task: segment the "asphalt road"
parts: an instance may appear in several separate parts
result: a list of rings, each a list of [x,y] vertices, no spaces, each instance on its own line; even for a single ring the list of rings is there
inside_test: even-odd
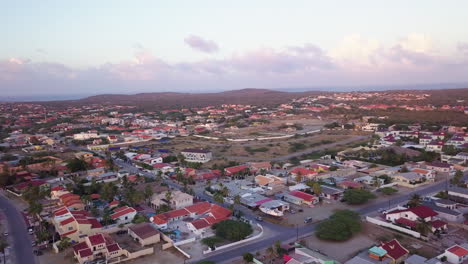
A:
[[[295,241],[297,236],[300,239],[314,234],[315,229],[318,223],[296,227],[285,227],[265,221],[261,223],[265,230],[268,230],[265,235],[255,241],[207,254],[206,260],[213,261],[218,264],[225,263],[231,263],[233,259],[238,258],[245,252],[255,252],[271,246],[277,241],[284,243]],[[443,181],[409,193],[381,202],[372,204],[357,210],[363,217],[368,214],[376,212],[380,209],[387,209],[406,202],[413,194],[425,195],[435,193],[441,191],[446,187],[447,181]],[[115,160],[116,164],[122,166],[128,171],[134,173],[141,173],[148,177],[155,177],[153,173],[143,172],[139,170],[131,164],[121,161]],[[249,210],[242,206],[236,205],[236,209],[241,210],[246,218],[255,221],[255,215]],[[208,201],[213,202],[212,198],[207,195],[201,190],[195,190],[195,195]],[[183,188],[178,184],[169,180],[164,180],[170,187],[178,189]],[[358,139],[354,138],[349,140],[353,141],[366,138],[363,136]],[[196,263],[201,260],[195,261],[188,261],[188,263]],[[343,144],[342,141],[337,144]]]
[[[21,264],[25,263],[30,264],[34,264],[35,260],[34,256],[32,252],[32,247],[30,238],[27,231],[27,227],[22,216],[8,199],[2,195],[0,195],[0,207],[3,211],[7,219],[9,228],[9,236],[13,236],[13,245],[11,245],[14,252],[15,256],[16,263]]]

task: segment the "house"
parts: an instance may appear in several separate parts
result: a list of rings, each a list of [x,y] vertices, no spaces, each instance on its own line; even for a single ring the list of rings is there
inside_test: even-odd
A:
[[[298,198],[301,200],[301,204],[312,205],[316,204],[319,202],[319,198],[318,197],[307,193],[300,191],[295,190],[297,191],[291,191],[289,194],[289,196],[293,196]],[[286,196],[285,199],[287,202]]]
[[[183,155],[186,161],[191,162],[195,162],[204,163],[210,161],[212,157],[212,152],[207,150],[201,149],[185,149],[181,151],[181,155]]]
[[[367,185],[374,185],[376,181],[379,182],[379,185],[383,185],[384,183],[384,179],[379,178],[375,177],[372,177],[367,175],[365,176],[364,176],[353,179],[353,181],[360,183],[363,183]]]
[[[436,174],[434,170],[425,169],[419,168],[413,168],[409,170],[411,171],[410,172],[418,173],[417,174],[424,177],[426,181],[430,182],[434,182]]]
[[[159,193],[153,195],[151,202],[151,206],[155,209],[159,208],[161,205],[165,204],[171,207],[171,208],[178,209],[184,208],[188,206],[193,205],[193,196],[178,190],[175,190],[170,192],[170,200],[167,200],[168,195],[166,194],[170,191],[167,191]]]
[[[445,252],[437,257],[438,259],[442,259],[444,256],[448,262],[452,264],[461,264],[468,260],[468,244],[463,244],[465,245],[454,245],[449,248],[445,250]]]
[[[344,263],[345,264],[396,264],[403,263],[403,260],[409,255],[409,251],[405,248],[395,239],[391,240],[392,241],[383,242],[379,245],[372,247],[366,251],[362,251],[361,253]]]
[[[89,263],[97,259],[105,259],[106,263],[118,263],[120,259],[119,257],[125,255],[125,250],[121,249],[120,246],[111,239],[106,238],[103,234],[99,233],[94,235],[85,237],[84,241],[73,246],[74,255],[80,264]]]
[[[423,202],[423,205],[428,207],[435,211],[437,214],[438,212],[438,217],[447,221],[452,222],[459,222],[457,223],[463,222],[464,218],[463,213],[457,210],[456,207],[452,207],[448,206],[446,207],[442,204],[440,203],[443,201],[434,200],[429,201]],[[446,200],[444,200],[450,202],[452,201]],[[441,199],[439,200],[443,200],[445,199]]]
[[[272,166],[270,162],[251,162],[250,164],[249,162],[250,169],[252,173],[260,173],[263,171],[267,172],[271,170],[272,168]]]
[[[24,182],[8,187],[10,188],[15,192],[19,194],[22,194],[28,190],[30,186],[31,187],[37,186],[42,190],[48,189],[49,185],[46,181],[42,180],[32,180]]]
[[[327,199],[334,200],[340,200],[344,192],[344,190],[326,185],[321,185],[321,196]]]
[[[336,184],[336,186],[341,188],[344,189],[362,189],[363,187],[364,186],[360,183],[352,181],[350,181],[344,180],[346,181],[342,181]]]
[[[202,203],[197,203],[182,209],[175,210],[156,215],[150,218],[150,221],[158,228],[163,229],[167,229],[169,224],[176,221],[186,218],[194,218],[199,217],[199,218],[186,223],[188,228],[192,231],[197,234],[201,234],[205,232],[207,228],[216,223],[229,218],[231,214],[231,211],[223,207],[207,202],[200,202]]]
[[[424,206],[420,205],[422,206],[418,206],[410,208],[398,208],[395,210],[390,211],[386,213],[385,218],[388,221],[395,223],[397,219],[404,218],[413,221],[417,221],[421,219],[427,222],[430,222],[434,219],[432,218],[438,215],[438,214],[428,207]]]
[[[390,264],[391,263],[400,263],[408,256],[409,252],[406,248],[405,248],[395,239],[392,240],[387,242],[383,242],[380,247],[382,249],[386,251],[386,257],[390,258],[391,260]]]
[[[300,177],[301,181],[305,179],[313,179],[318,173],[315,171],[305,168],[295,168],[290,171],[289,172],[292,179],[296,181],[297,178]]]
[[[249,173],[249,166],[243,165],[239,165],[237,166],[229,167],[224,169],[226,176],[234,176],[240,174],[245,174]]]
[[[111,214],[111,218],[119,224],[125,224],[131,222],[137,213],[137,212],[134,208],[126,206],[122,206],[124,207],[120,207],[113,210],[113,212],[115,213]]]
[[[433,170],[437,172],[447,173],[450,172],[451,168],[451,165],[447,163],[435,161],[432,162],[427,164],[426,165],[426,169]]]
[[[86,211],[80,210],[72,210],[72,211],[65,207],[62,207],[53,212],[52,224],[53,222],[56,232],[62,237],[60,238],[67,237],[72,241],[79,241],[82,237],[93,235],[101,231],[102,225],[93,217]]]
[[[303,247],[296,247],[293,252],[283,256],[284,262],[284,264],[308,264],[312,263],[335,264],[339,264],[339,262],[333,260],[329,257],[322,254],[316,251]]]
[[[160,232],[153,227],[150,223],[142,223],[134,225],[133,225],[128,228],[128,234],[137,242],[142,246],[145,246],[157,243],[160,241]]]
[[[187,228],[193,232],[197,235],[203,235],[207,230],[211,228],[211,226],[217,223],[227,219],[230,217],[232,212],[230,210],[212,203],[210,210],[203,213],[204,216],[193,221],[187,223]]]
[[[430,142],[426,145],[426,150],[428,151],[441,152],[443,148],[444,144],[445,145],[444,141],[438,140],[434,140]]]
[[[414,188],[420,185],[421,184],[426,182],[426,178],[420,174],[419,174],[415,172],[407,172],[403,173],[400,173],[393,176],[393,180],[399,185],[407,187]]]
[[[385,219],[391,222],[411,229],[415,229],[418,223],[421,221],[428,223],[431,227],[432,232],[441,231],[447,228],[447,223],[436,218],[435,218],[439,214],[427,206],[421,205],[416,207],[408,208],[399,208],[390,211],[385,214]]]

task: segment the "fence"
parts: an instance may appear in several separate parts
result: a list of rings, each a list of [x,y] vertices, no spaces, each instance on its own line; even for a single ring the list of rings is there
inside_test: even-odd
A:
[[[220,250],[234,246],[250,241],[254,240],[262,236],[263,234],[263,227],[259,224],[257,222],[257,225],[260,229],[261,230],[259,234],[256,235],[249,238],[225,245],[218,247],[217,247],[213,250],[210,248],[206,249],[208,250],[203,251],[203,254],[207,254],[215,251]]]
[[[403,233],[405,233],[417,238],[421,238],[421,234],[415,231],[410,230],[393,224],[385,221],[379,220],[378,219],[367,216],[366,219],[366,221],[377,225],[382,226],[399,231]]]

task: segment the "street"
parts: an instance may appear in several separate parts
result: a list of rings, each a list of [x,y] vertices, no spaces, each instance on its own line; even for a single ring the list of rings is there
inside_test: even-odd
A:
[[[30,264],[35,264],[35,259],[32,250],[31,240],[30,239],[27,231],[27,227],[22,216],[6,197],[0,194],[0,205],[7,219],[8,223],[8,228],[10,236],[12,236],[14,242],[12,246],[13,251],[15,255],[16,263],[21,264],[26,263]]]
[[[316,227],[319,223],[296,227],[287,227],[274,224],[264,220],[261,224],[265,230],[268,230],[264,236],[248,243],[209,253],[204,260],[214,261],[216,263],[230,263],[233,259],[241,257],[244,252],[255,252],[270,247],[277,241],[284,243],[296,241],[297,233],[299,238],[313,235]],[[414,194],[425,195],[438,192],[444,189],[447,182],[443,181],[412,192],[389,199],[389,200],[369,205],[356,211],[362,215],[363,217],[371,213],[377,212],[381,208],[386,209],[404,203]],[[116,165],[120,166],[131,173],[139,173],[145,176],[155,178],[154,174],[140,170],[129,163],[119,160],[114,160]],[[240,205],[235,205],[236,209],[244,212],[244,217],[255,222],[255,216],[252,211]],[[212,198],[204,193],[203,189],[195,190],[194,188],[195,196],[211,202],[215,203]],[[165,179],[162,181],[172,188],[182,190],[182,186],[170,180]],[[194,260],[187,263],[196,263],[201,260]],[[339,144],[344,142],[335,142]],[[351,140],[357,140],[355,138]]]

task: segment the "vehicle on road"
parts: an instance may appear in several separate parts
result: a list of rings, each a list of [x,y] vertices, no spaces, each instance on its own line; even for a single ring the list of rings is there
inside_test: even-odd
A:
[[[263,221],[263,218],[259,216],[258,215],[255,219],[260,222]]]
[[[5,237],[9,235],[8,232],[4,232],[4,235]]]
[[[307,217],[304,219],[304,223],[307,223],[305,224],[310,223],[312,222],[312,217]]]

